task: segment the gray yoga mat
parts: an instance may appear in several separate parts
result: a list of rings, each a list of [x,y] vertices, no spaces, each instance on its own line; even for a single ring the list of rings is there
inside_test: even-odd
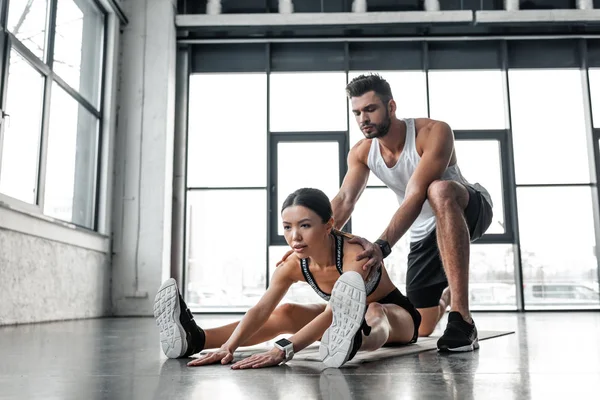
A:
[[[437,341],[440,336],[431,336],[418,339],[417,343],[412,344],[381,348],[377,350],[368,352],[360,352],[350,361],[353,363],[364,363],[394,357],[404,356],[437,349]],[[315,361],[320,362],[319,353],[319,344],[315,343],[294,355],[293,361]],[[273,345],[258,345],[240,349],[234,353],[234,362],[255,354],[271,350]],[[479,341],[481,341],[515,333],[512,331],[478,331]],[[206,354],[208,351],[199,354]]]

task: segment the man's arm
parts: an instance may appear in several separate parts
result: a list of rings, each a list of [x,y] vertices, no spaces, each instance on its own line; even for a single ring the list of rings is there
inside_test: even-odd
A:
[[[345,176],[341,187],[338,193],[331,202],[333,212],[334,224],[335,228],[341,230],[347,222],[350,217],[359,198],[366,187],[369,175],[369,168],[362,159],[360,152],[365,143],[364,141],[360,141],[350,151],[347,159],[348,165],[348,170]]]
[[[427,197],[428,189],[432,182],[441,178],[451,159],[454,146],[454,138],[452,130],[446,122],[437,121],[432,124],[424,145],[421,160],[413,175],[408,182],[404,201],[394,215],[387,228],[380,237],[392,246],[403,236],[414,222],[419,214]]]

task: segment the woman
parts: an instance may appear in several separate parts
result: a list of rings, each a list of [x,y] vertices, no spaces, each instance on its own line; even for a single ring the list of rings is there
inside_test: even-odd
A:
[[[178,291],[174,280],[170,279],[161,286],[155,300],[154,313],[159,327],[163,351],[170,358],[187,357],[206,348],[218,348],[218,350],[188,363],[189,367],[215,363],[228,364],[233,360],[234,351],[239,347],[262,343],[282,334],[292,334],[290,338],[279,340],[273,350],[252,356],[233,364],[232,369],[258,368],[277,365],[290,360],[294,354],[320,339],[320,357],[327,366],[338,367],[353,358],[358,350],[375,350],[386,344],[416,343],[421,316],[409,300],[393,285],[384,266],[367,276],[362,267],[367,260],[356,261],[356,255],[362,251],[361,245],[348,243],[346,235],[333,229],[332,212],[329,199],[321,190],[304,188],[290,194],[281,207],[285,240],[295,252],[273,274],[269,287],[256,305],[251,308],[239,322],[216,328],[204,330],[197,326]],[[314,304],[310,305],[286,304],[276,307],[292,284],[300,281],[307,282],[328,304]]]

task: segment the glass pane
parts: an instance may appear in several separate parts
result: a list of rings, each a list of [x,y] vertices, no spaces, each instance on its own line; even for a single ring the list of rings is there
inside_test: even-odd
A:
[[[38,73],[15,51],[11,49],[6,102],[6,112],[9,116],[4,121],[0,174],[0,192],[28,203],[35,204],[38,174],[38,167],[44,84],[44,78]]]
[[[581,77],[581,72],[577,70],[518,70],[509,70],[512,122],[516,179],[518,184],[565,183],[590,183]]]
[[[531,187],[517,189],[518,210],[524,285],[525,306],[531,308],[548,308],[568,305],[574,307],[590,305],[599,305],[597,260],[595,254],[595,243],[592,195],[590,187]]]
[[[91,228],[93,228],[95,206],[97,153],[98,149],[98,119],[90,113],[66,92],[53,82],[50,110],[49,132],[47,154],[45,195],[44,200],[44,213],[53,217]]]
[[[504,129],[508,126],[506,117],[505,98],[503,83],[503,72],[499,70],[463,70],[459,71],[437,70],[429,72],[429,86],[431,118],[447,122],[455,130],[492,129]]]
[[[91,0],[58,0],[53,70],[73,88],[77,90],[89,101],[96,106],[99,106],[100,93],[99,89],[100,85],[102,70],[103,42],[104,16]]]
[[[322,304],[326,304],[326,301],[321,298],[306,282],[298,282],[292,285],[280,303],[287,303],[316,304],[314,303]],[[269,246],[269,273],[271,278],[275,270],[277,263],[290,248],[291,247],[287,246]]]
[[[300,188],[307,187],[321,189],[331,200],[337,194],[340,186],[339,165],[339,147],[338,142],[279,142],[277,148],[277,155],[278,159],[277,166],[278,170],[277,195],[278,235],[284,235],[280,211],[282,204],[289,194]],[[303,163],[301,171],[298,167],[298,161],[311,159],[311,163]]]
[[[400,118],[408,118],[427,117],[427,101],[426,76],[423,71],[380,71],[379,73],[390,85],[397,107],[396,117]],[[350,149],[357,142],[365,137],[359,128],[359,126],[351,114],[349,130],[350,136]],[[384,186],[383,182],[377,178],[374,174],[370,174],[368,182],[369,186]],[[349,81],[358,76],[371,71],[354,71],[349,73]]]
[[[395,195],[390,189],[384,188],[366,188],[356,205],[352,217],[352,230],[353,234],[363,237],[373,242],[383,233],[399,206],[398,201]],[[405,294],[407,259],[410,248],[409,235],[407,232],[393,248],[391,253],[385,260],[385,264],[391,279],[402,292]]]
[[[41,59],[44,59],[46,35],[47,0],[31,0],[27,1],[21,0],[13,0],[9,2],[8,23],[8,30],[16,36],[30,51]]]
[[[595,128],[600,127],[600,68],[589,68],[588,71],[590,91],[592,114],[593,124]]]
[[[259,300],[266,288],[266,224],[266,190],[224,190],[188,191],[187,240],[188,246],[186,300],[190,306],[206,312],[212,308],[239,306],[252,306]],[[235,231],[245,234],[236,238]]]
[[[474,309],[497,309],[516,308],[516,289],[514,277],[515,265],[515,257],[513,245],[509,244],[475,244],[471,246],[470,260],[469,279],[470,306]]]
[[[266,182],[267,94],[266,74],[194,74],[190,76],[189,89],[188,163],[187,183],[191,187],[266,187]],[[229,85],[235,91],[223,90]],[[222,139],[226,133],[227,141]]]
[[[345,93],[346,74],[342,72],[324,72],[320,73],[271,73],[270,78],[270,132],[333,131],[347,131],[347,113]]]
[[[491,224],[486,233],[505,233],[504,209],[503,198],[502,176],[500,147],[500,143],[495,140],[458,140],[454,143],[457,156],[458,164],[464,177],[471,183],[478,183],[484,187],[490,194],[493,204],[493,212],[494,216]]]

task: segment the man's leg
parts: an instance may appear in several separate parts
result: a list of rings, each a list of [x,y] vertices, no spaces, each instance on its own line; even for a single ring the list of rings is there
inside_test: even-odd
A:
[[[469,309],[468,298],[469,265],[470,249],[470,238],[469,229],[464,215],[464,211],[469,203],[469,192],[462,184],[452,181],[435,181],[428,189],[428,200],[436,216],[437,243],[442,261],[452,295],[451,302],[451,307],[453,311],[460,313],[466,322],[472,322]]]
[[[436,216],[437,243],[451,293],[451,311],[448,317],[448,323],[443,335],[438,341],[437,346],[440,351],[470,351],[479,348],[477,330],[470,314],[469,305],[469,293],[468,289],[469,275],[470,241],[481,236],[491,221],[491,207],[486,208],[481,195],[472,188],[453,181],[435,181],[428,190],[428,199]]]
[[[431,335],[439,322],[444,315],[451,301],[451,292],[449,287],[446,287],[443,291],[438,306],[423,308],[419,308],[418,310],[422,317],[422,321],[419,330],[419,337],[426,337]]]

